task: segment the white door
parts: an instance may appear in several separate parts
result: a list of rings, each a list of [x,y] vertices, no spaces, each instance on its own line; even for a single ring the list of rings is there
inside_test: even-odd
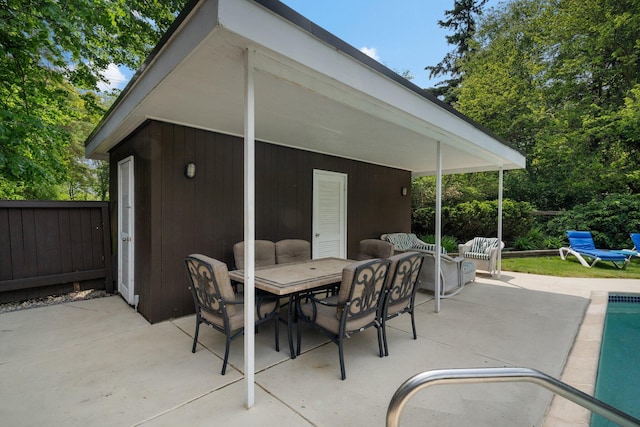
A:
[[[118,264],[118,291],[126,300],[129,304],[134,305],[134,167],[133,156],[129,156],[118,163]]]
[[[312,255],[314,259],[329,257],[347,258],[347,232],[346,228],[347,220],[346,204],[347,196],[347,175],[339,173],[318,170],[314,170],[313,185],[313,234]]]

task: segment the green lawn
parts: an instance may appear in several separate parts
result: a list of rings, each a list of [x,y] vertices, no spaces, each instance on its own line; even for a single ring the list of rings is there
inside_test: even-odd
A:
[[[502,259],[502,270],[527,273],[565,277],[608,278],[640,279],[640,258],[634,257],[625,270],[616,269],[610,262],[600,262],[591,268],[583,267],[574,256],[570,256],[564,261],[558,256],[550,257],[512,258]]]

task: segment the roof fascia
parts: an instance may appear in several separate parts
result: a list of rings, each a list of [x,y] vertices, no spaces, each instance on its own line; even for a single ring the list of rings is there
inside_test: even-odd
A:
[[[372,115],[405,127],[448,145],[468,145],[467,151],[502,152],[517,164],[525,165],[525,158],[503,139],[490,132],[449,106],[341,40],[322,29],[283,4],[268,0],[239,1],[235,0],[220,0],[220,25],[248,40],[257,40],[261,46],[276,54],[271,55],[264,49],[258,49],[257,67],[274,75],[305,86],[342,103],[363,109]],[[259,3],[273,13],[263,13],[251,6],[251,2]],[[312,55],[310,46],[317,45],[317,39],[324,43],[327,49],[314,48]],[[296,25],[278,25],[277,17],[286,19]],[[300,30],[305,31],[310,38],[301,37]],[[344,87],[350,88],[349,97],[345,95]],[[363,63],[369,71],[363,74]]]
[[[416,85],[336,36],[316,24],[294,10],[277,0],[252,0],[274,13],[280,16],[310,34],[376,71],[433,103],[452,114],[463,120],[492,138],[515,150],[511,143],[455,109],[450,105],[442,101],[430,93]]]
[[[85,151],[87,157],[100,158],[108,158],[106,154],[99,153],[93,154],[100,144],[117,126],[157,85],[178,64],[217,26],[217,0],[204,1],[201,5],[201,0],[190,0],[133,76],[98,124],[85,141]],[[169,51],[170,55],[160,55],[165,51]],[[196,14],[199,9],[203,10]]]

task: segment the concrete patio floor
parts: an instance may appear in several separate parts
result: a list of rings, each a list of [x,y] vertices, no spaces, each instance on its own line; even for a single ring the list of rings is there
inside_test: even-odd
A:
[[[0,314],[0,410],[3,425],[12,426],[174,426],[178,425],[285,426],[384,426],[388,403],[398,386],[412,375],[427,370],[445,368],[519,366],[534,368],[560,379],[589,304],[592,291],[640,291],[640,280],[569,279],[506,272],[499,281],[482,275],[454,298],[443,300],[441,313],[434,313],[432,295],[420,292],[416,316],[418,340],[410,339],[410,316],[402,316],[388,323],[390,357],[378,358],[375,329],[354,335],[345,345],[347,380],[340,381],[337,347],[312,330],[303,329],[303,353],[294,360],[289,359],[284,326],[281,330],[281,352],[274,352],[272,325],[263,325],[256,337],[256,405],[249,410],[244,409],[243,340],[233,342],[226,376],[220,375],[224,345],[223,335],[203,326],[196,354],[190,353],[195,319],[191,316],[151,325],[117,296]],[[427,388],[410,400],[403,413],[400,425],[473,426],[502,426],[583,425],[562,421],[562,414],[544,422],[553,394],[532,384],[496,384],[450,385]]]

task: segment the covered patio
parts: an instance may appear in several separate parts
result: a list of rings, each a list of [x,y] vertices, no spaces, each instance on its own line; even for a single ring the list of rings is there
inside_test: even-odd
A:
[[[143,212],[131,220],[115,219],[119,237],[119,269],[137,281],[124,284],[129,304],[138,305],[151,321],[162,320],[190,312],[182,269],[177,269],[183,257],[197,250],[224,261],[233,243],[245,240],[245,324],[253,320],[254,243],[256,236],[257,210],[272,203],[272,198],[258,204],[256,145],[293,149],[292,160],[279,168],[307,169],[297,176],[301,186],[295,190],[298,218],[303,218],[295,232],[310,240],[315,251],[319,234],[307,224],[312,216],[310,170],[322,169],[341,174],[351,181],[356,167],[371,167],[374,173],[362,173],[354,194],[365,188],[368,195],[359,207],[368,212],[378,212],[377,221],[386,217],[378,211],[383,207],[396,206],[394,223],[367,225],[342,237],[339,257],[346,258],[360,239],[395,231],[410,232],[410,202],[391,200],[390,196],[405,197],[411,176],[436,175],[440,195],[442,174],[496,170],[501,183],[503,171],[525,167],[525,157],[499,137],[279,2],[271,0],[191,0],[86,142],[87,157],[110,159],[112,175],[111,194],[120,215],[131,208]],[[227,172],[203,184],[186,187],[178,163],[213,152],[224,137],[231,154],[242,152],[243,237],[226,232],[241,228],[225,220],[204,222],[211,211],[238,209],[240,189],[229,190],[220,182],[240,168],[216,152],[202,168],[211,172],[228,166]],[[245,334],[245,355],[246,407],[254,405],[254,335]],[[225,195],[206,209],[197,203],[202,199],[211,200],[211,184],[217,184]],[[387,177],[400,174],[403,184],[380,191]],[[136,223],[140,245],[130,248],[137,238],[121,228],[123,224]],[[144,182],[121,189],[122,176],[134,176]],[[368,175],[377,176],[382,185],[367,183]],[[324,156],[321,160],[299,160],[303,155],[309,157]],[[440,244],[440,226],[436,224],[436,244]],[[278,239],[287,237],[280,230],[274,233]],[[175,138],[179,126],[186,136]],[[435,312],[440,309],[438,292],[435,301]],[[214,140],[198,145],[197,138]],[[129,164],[127,172],[120,173],[122,164]],[[209,240],[195,243],[204,234]],[[168,212],[169,206],[178,206],[175,212]],[[287,221],[276,213],[277,221]],[[263,178],[273,179],[267,171]]]
[[[350,375],[346,381],[340,381],[336,346],[309,330],[305,330],[305,347],[300,357],[291,361],[286,351],[274,352],[271,332],[267,327],[256,336],[256,391],[259,404],[247,411],[243,402],[243,345],[240,340],[232,346],[229,370],[225,376],[219,374],[224,337],[209,328],[202,329],[197,353],[190,353],[194,321],[193,315],[151,325],[117,296],[0,314],[1,345],[0,350],[0,409],[5,425],[93,426],[132,425],[254,425],[277,426],[384,425],[387,406],[396,388],[409,377],[424,370],[446,368],[521,366],[535,368],[591,393],[594,379],[584,379],[585,366],[597,362],[597,324],[589,315],[589,297],[594,292],[637,290],[639,280],[570,279],[507,273],[499,280],[482,277],[448,302],[446,310],[434,315],[430,294],[420,292],[417,314],[418,340],[411,339],[409,320],[401,317],[389,322],[390,357],[378,358],[374,331],[358,334],[347,341],[345,356]],[[521,425],[542,426],[577,425],[570,417],[580,409],[569,402],[559,413],[546,417],[552,393],[530,384],[444,385],[422,391],[408,403],[400,425],[463,425],[494,426]]]

